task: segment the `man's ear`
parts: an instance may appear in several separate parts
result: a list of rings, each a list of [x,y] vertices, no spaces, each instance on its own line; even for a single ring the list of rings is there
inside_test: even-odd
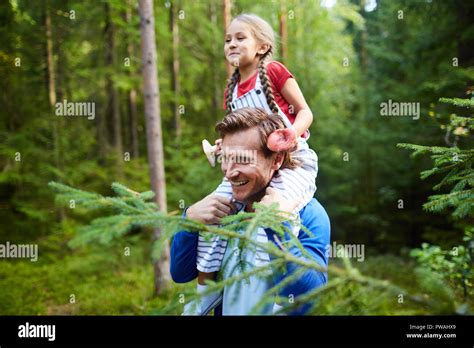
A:
[[[284,154],[280,152],[274,156],[272,163],[272,170],[279,170],[283,163],[284,159]]]

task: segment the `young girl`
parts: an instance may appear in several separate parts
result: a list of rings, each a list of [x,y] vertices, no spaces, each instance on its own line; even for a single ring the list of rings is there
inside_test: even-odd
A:
[[[271,60],[275,47],[274,31],[268,23],[258,16],[251,14],[241,14],[233,20],[226,30],[224,52],[227,61],[236,67],[225,91],[225,108],[228,113],[236,109],[247,107],[261,108],[270,113],[278,113],[289,128],[272,133],[267,140],[267,146],[273,151],[284,151],[296,148],[291,157],[302,163],[298,168],[278,170],[278,175],[272,179],[270,186],[278,190],[288,200],[300,200],[294,211],[295,215],[312,199],[316,190],[317,156],[307,145],[306,140],[309,136],[309,128],[313,120],[313,116],[296,81],[283,64]],[[197,267],[199,271],[198,282],[198,293],[206,291],[205,280],[214,278],[216,273],[220,268],[227,243],[224,239],[217,237],[209,241],[199,236]],[[204,314],[218,301],[222,294],[212,294],[203,297],[194,314]],[[214,193],[232,198],[232,183],[225,178]],[[297,235],[300,228],[296,228],[293,232]],[[215,143],[220,146],[220,139]]]

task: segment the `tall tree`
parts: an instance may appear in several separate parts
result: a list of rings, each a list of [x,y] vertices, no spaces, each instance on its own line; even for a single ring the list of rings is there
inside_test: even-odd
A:
[[[171,69],[173,97],[174,123],[175,131],[178,145],[181,137],[181,123],[179,105],[179,99],[181,87],[180,86],[179,74],[180,70],[179,53],[179,28],[176,15],[177,5],[179,6],[176,1],[171,1],[170,8],[170,29],[172,37],[172,50]]]
[[[107,87],[109,98],[109,111],[111,115],[113,134],[112,142],[116,158],[117,167],[120,176],[122,172],[123,158],[122,135],[120,110],[119,99],[119,94],[117,88],[114,84],[112,77],[112,72],[116,67],[116,56],[115,52],[116,46],[115,40],[116,31],[112,16],[112,9],[110,4],[106,2],[105,4],[106,18],[106,26],[105,30],[106,36],[106,63],[108,68],[110,69],[107,73]]]
[[[221,64],[221,51],[222,43],[218,40],[222,37],[217,35],[215,30],[218,28],[217,13],[217,6],[216,2],[211,1],[209,4],[209,14],[210,20],[213,29],[211,38],[212,52],[210,59],[211,65],[213,67],[217,67],[217,64]],[[216,70],[216,72],[212,74],[213,91],[212,96],[212,112],[215,116],[219,115],[218,110],[222,110],[222,104],[221,89],[224,82],[219,80],[219,75]]]
[[[285,0],[281,0],[280,5],[280,17],[279,24],[280,46],[280,59],[282,63],[287,64],[288,58],[287,42],[288,38],[287,31],[287,13]]]
[[[223,9],[224,27],[224,31],[230,25],[231,19],[231,0],[223,0]],[[233,68],[226,60],[227,75],[229,78],[232,74],[234,69]]]
[[[148,158],[150,174],[151,186],[156,195],[155,200],[159,207],[160,211],[167,212],[166,197],[166,191],[164,167],[164,155],[162,137],[160,103],[159,84],[157,66],[155,31],[155,24],[153,6],[153,0],[139,0],[139,7],[141,22],[141,40],[144,89],[144,102],[146,126]],[[154,264],[155,276],[155,291],[159,295],[170,279],[169,270],[169,247],[165,246],[159,260],[155,260]],[[160,229],[154,229],[154,237],[158,239],[161,233]]]
[[[370,130],[364,138],[364,141],[360,143],[360,148],[364,150],[364,155],[363,167],[361,176],[365,178],[363,188],[365,194],[365,198],[368,198],[365,203],[361,208],[361,212],[368,216],[376,210],[376,201],[377,203],[376,191],[374,163],[373,158],[374,154],[372,142],[373,140],[372,133]],[[365,86],[369,85],[368,76],[368,70],[367,41],[368,35],[366,25],[360,29],[359,48],[361,78]],[[371,94],[369,88],[363,88],[360,92],[360,106],[364,127],[361,128],[369,130],[373,129],[374,115],[369,108],[371,101]],[[366,227],[368,242],[373,244],[378,228],[372,224],[368,224]],[[359,8],[359,12],[362,17],[365,13],[364,6],[365,1],[361,1]]]
[[[137,103],[136,99],[137,95],[137,91],[134,85],[128,90],[128,95],[129,113],[130,141],[132,149],[132,158],[139,158],[138,133],[138,126]],[[132,8],[133,0],[128,0],[127,4],[126,15],[126,21],[129,26],[131,25],[132,17]],[[129,59],[131,60],[135,53],[135,48],[133,42],[133,40],[129,39],[127,45],[127,51]],[[132,74],[132,72],[129,73]]]
[[[56,83],[54,63],[52,29],[50,4],[48,0],[45,5],[44,12],[46,43],[47,78],[48,86],[48,95],[50,111],[52,117],[57,98],[56,91]],[[57,118],[53,120],[53,132],[54,154],[54,161],[57,170],[61,170],[60,151],[60,125],[61,119]],[[64,220],[65,214],[64,209],[62,206],[58,211],[57,219],[60,221]],[[55,178],[59,178],[57,174]]]
[[[55,79],[54,62],[53,53],[52,30],[50,10],[49,3],[48,1],[45,6],[45,25],[46,37],[47,71],[48,89],[49,103],[52,109],[56,103],[56,92]]]

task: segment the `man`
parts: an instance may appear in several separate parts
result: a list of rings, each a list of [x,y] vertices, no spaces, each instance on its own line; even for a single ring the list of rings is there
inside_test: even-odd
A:
[[[297,164],[293,161],[289,152],[276,153],[269,150],[266,144],[267,137],[276,130],[285,127],[278,115],[268,115],[261,109],[243,108],[230,113],[215,128],[221,133],[222,143],[222,158],[221,169],[232,186],[232,199],[212,194],[188,208],[185,213],[185,217],[208,224],[219,224],[222,218],[238,211],[234,200],[244,203],[242,210],[249,212],[254,210],[253,203],[258,202],[267,205],[275,202],[279,204],[279,209],[285,212],[291,212],[296,206],[296,202],[288,202],[274,189],[268,186],[273,177],[278,175],[278,170],[285,167],[293,167]],[[222,307],[222,315],[248,315],[270,287],[282,281],[301,267],[290,262],[286,266],[286,273],[282,274],[275,270],[272,279],[252,276],[246,281],[224,287]],[[328,216],[323,207],[314,199],[299,212],[301,223],[311,232],[311,236],[301,229],[298,235],[298,240],[313,260],[323,267],[327,267],[328,259],[325,251],[330,242],[330,225]],[[196,267],[198,234],[190,231],[180,231],[174,237],[171,248],[171,265],[170,270],[173,280],[178,283],[184,283],[195,279],[198,273]],[[301,295],[327,283],[327,273],[315,270],[308,270],[285,286],[278,295],[288,298],[289,302]],[[234,269],[242,252],[239,247],[236,240],[230,239],[224,253],[225,269]],[[275,243],[280,249],[291,239],[288,234],[284,240],[275,237],[275,232],[262,225],[257,236],[259,241]],[[247,264],[261,266],[270,261],[269,255],[258,249],[251,253],[245,253]],[[258,314],[272,314],[279,306],[266,305]],[[300,258],[306,258],[295,245],[286,250]],[[305,304],[290,314],[304,314],[310,309],[310,304]],[[221,269],[223,279],[229,278],[231,274]]]

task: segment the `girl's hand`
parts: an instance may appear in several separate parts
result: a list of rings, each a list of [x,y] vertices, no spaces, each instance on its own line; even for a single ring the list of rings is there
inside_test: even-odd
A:
[[[293,127],[289,127],[291,128],[279,129],[270,134],[267,140],[267,146],[271,151],[278,152],[291,150],[297,146],[297,136],[296,131]]]
[[[279,191],[271,187],[267,187],[265,193],[264,197],[261,199],[259,203],[268,206],[274,203],[277,203],[281,212],[291,214],[298,205],[301,199],[288,200],[283,197]]]

